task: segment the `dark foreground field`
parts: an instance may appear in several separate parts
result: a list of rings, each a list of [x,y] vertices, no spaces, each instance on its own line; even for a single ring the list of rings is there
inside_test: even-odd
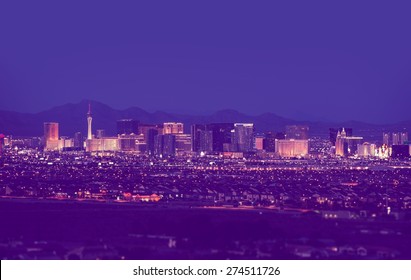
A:
[[[240,209],[236,208],[214,209],[172,204],[141,204],[92,202],[15,199],[0,199],[1,226],[0,235],[0,258],[5,259],[305,259],[411,259],[411,221],[397,221],[388,219],[372,220],[327,220],[312,212],[305,213],[256,209]]]

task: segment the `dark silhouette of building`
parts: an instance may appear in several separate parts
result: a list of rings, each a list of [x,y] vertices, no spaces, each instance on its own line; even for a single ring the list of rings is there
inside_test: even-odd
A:
[[[151,128],[146,131],[146,135],[147,150],[150,156],[151,155],[155,155],[155,140],[157,135],[159,135],[159,132],[157,128]]]
[[[309,127],[305,125],[290,125],[286,126],[286,139],[288,140],[292,139],[299,140],[308,140],[308,137]]]
[[[171,134],[166,134],[162,135],[159,135],[155,136],[155,155],[165,157],[174,156],[176,151],[176,140],[175,135]]]
[[[157,132],[157,134],[163,134],[163,124],[143,124],[139,123],[138,126],[138,134],[143,134],[146,143],[148,143],[148,138],[150,129],[151,130],[156,130]]]
[[[139,129],[138,131],[139,123],[137,120],[128,119],[117,120],[117,134],[139,134]]]
[[[191,126],[192,147],[192,151],[197,153],[202,152],[212,152],[213,150],[213,135],[211,130],[208,125],[202,124],[195,124]]]
[[[396,158],[400,159],[407,158],[410,156],[410,149],[409,145],[393,145],[392,147],[392,151],[391,156],[392,158]]]
[[[339,129],[331,128],[329,130],[329,138],[332,145],[335,146],[336,144],[337,134],[342,132],[343,128],[337,128]],[[351,128],[344,128],[346,136],[348,137],[352,137],[353,135],[353,129]]]
[[[263,149],[267,152],[273,152],[274,154],[275,150],[276,140],[284,140],[285,138],[285,133],[281,132],[273,133],[275,132],[266,132],[265,135],[265,137],[263,141]]]
[[[74,135],[74,141],[73,146],[76,148],[83,148],[84,146],[84,142],[83,137],[81,132],[76,132]]]
[[[0,135],[0,154],[1,156],[3,152],[4,142],[5,135],[1,134]]]
[[[227,147],[228,147],[233,144],[232,143],[232,132],[234,129],[234,123],[214,123],[209,125],[209,128],[212,132],[212,137],[213,145],[212,143],[213,151],[216,152],[222,152],[227,151]]]
[[[263,149],[267,152],[275,152],[275,143],[276,137],[275,133],[271,132],[267,132],[266,134],[265,132],[265,137],[263,141]]]

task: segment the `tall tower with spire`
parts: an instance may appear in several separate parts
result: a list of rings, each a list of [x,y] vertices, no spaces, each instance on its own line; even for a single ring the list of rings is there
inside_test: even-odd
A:
[[[91,109],[91,105],[89,102],[89,106],[87,115],[88,131],[87,136],[87,140],[91,140],[92,138],[92,118]]]

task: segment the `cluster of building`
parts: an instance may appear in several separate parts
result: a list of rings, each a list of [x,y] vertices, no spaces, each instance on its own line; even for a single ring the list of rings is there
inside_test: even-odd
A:
[[[121,151],[163,157],[186,155],[191,154],[204,155],[214,153],[224,153],[233,157],[242,158],[245,153],[252,153],[263,151],[276,154],[281,157],[306,157],[309,151],[308,140],[308,127],[300,125],[286,126],[286,133],[277,133],[269,132],[263,135],[256,135],[253,123],[225,123],[195,124],[191,126],[191,133],[184,133],[184,124],[180,122],[168,122],[160,124],[144,124],[132,119],[117,120],[117,136],[106,136],[104,130],[99,129],[95,135],[92,132],[92,117],[90,107],[86,118],[88,125],[87,136],[84,142],[81,132],[77,132],[73,138],[59,137],[59,124],[55,122],[44,123],[44,150],[49,151],[63,150],[67,151],[84,149],[88,152],[110,152]]]
[[[355,156],[365,158],[390,158],[388,157],[397,158],[408,158],[411,154],[411,146],[408,140],[408,131],[388,133],[384,131],[381,145],[364,141],[363,137],[353,136],[353,128],[340,128],[338,129],[330,128],[330,141],[335,148],[335,154],[342,157],[351,156]]]
[[[83,136],[82,132],[76,132],[72,138],[59,135],[59,122],[44,122],[44,134],[42,138],[36,137],[21,139],[13,139],[13,146],[44,148],[45,151],[83,151],[94,153],[126,152],[157,157],[223,155],[224,157],[239,158],[254,156],[261,158],[303,158],[319,156],[315,150],[322,150],[322,156],[350,157],[361,158],[409,158],[411,153],[411,146],[406,131],[389,133],[384,131],[382,142],[373,143],[365,141],[363,137],[353,135],[353,128],[329,128],[330,137],[328,143],[315,143],[314,139],[309,139],[309,127],[305,125],[287,125],[284,132],[276,132],[256,133],[254,123],[222,123],[194,124],[188,129],[180,122],[167,122],[159,124],[145,124],[133,119],[122,119],[117,121],[117,133],[113,136],[107,135],[105,129],[97,129],[94,135],[92,128],[92,115],[90,106],[87,115],[87,135]],[[11,140],[0,134],[0,156],[5,145],[10,146]]]

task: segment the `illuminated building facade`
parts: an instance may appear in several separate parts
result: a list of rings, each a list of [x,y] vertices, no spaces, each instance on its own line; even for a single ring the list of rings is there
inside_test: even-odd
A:
[[[99,139],[97,138],[89,140],[87,138],[86,143],[86,151],[89,152],[100,152],[109,151],[111,152],[120,150],[119,138],[115,137],[106,137]]]
[[[260,151],[262,151],[264,148],[264,144],[263,146],[264,140],[264,136],[256,136],[254,139],[254,146],[255,150]]]
[[[73,148],[74,146],[74,139],[65,137],[61,137],[59,141],[59,150],[69,148]]]
[[[385,132],[383,134],[383,144],[389,146],[391,144],[390,141],[390,134]]]
[[[402,132],[394,132],[392,133],[388,132],[384,132],[383,135],[383,144],[384,144],[388,146],[397,145],[405,145],[409,144],[408,137],[408,132],[404,131]]]
[[[234,126],[234,133],[232,137],[233,151],[238,152],[249,152],[253,150],[254,126],[252,123],[235,123]]]
[[[329,138],[332,145],[335,146],[336,144],[337,135],[342,132],[343,128],[337,128],[339,129],[331,128],[329,130]],[[350,137],[353,136],[353,129],[351,128],[344,128],[344,129],[346,136]]]
[[[400,140],[400,133],[392,133],[392,145],[398,145],[402,144]]]
[[[362,144],[363,139],[362,137],[348,136],[347,135],[344,128],[343,128],[341,132],[342,133],[338,132],[336,140],[335,148],[335,152],[337,156],[348,156],[356,154],[358,149],[358,145]]]
[[[359,157],[372,157],[376,156],[377,153],[376,146],[375,144],[371,144],[367,142],[366,142],[362,144],[358,144],[357,151]]]
[[[49,151],[54,150],[58,150],[59,148],[59,124],[55,122],[48,122],[44,123],[44,144],[45,150]]]
[[[309,140],[307,140],[306,140],[284,139],[286,140],[276,140],[275,149],[276,149],[276,153],[281,157],[291,158],[292,157],[304,157],[308,155],[309,148],[308,141]]]
[[[183,127],[183,123],[172,122],[168,122],[163,124],[163,134],[182,134],[184,131]]]

